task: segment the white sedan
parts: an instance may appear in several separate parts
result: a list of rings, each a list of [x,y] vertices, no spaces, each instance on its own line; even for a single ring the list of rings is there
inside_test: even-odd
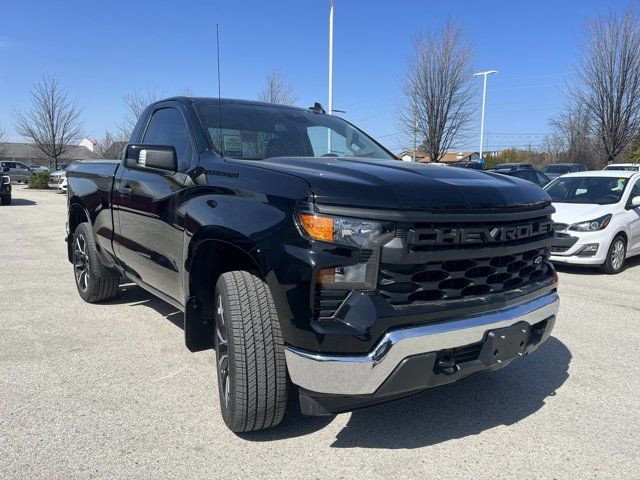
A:
[[[598,266],[605,272],[612,274],[622,272],[626,258],[640,254],[640,172],[607,170],[582,172],[563,175],[552,182],[544,188],[552,199],[556,212],[553,217],[556,236],[551,251],[551,262]]]

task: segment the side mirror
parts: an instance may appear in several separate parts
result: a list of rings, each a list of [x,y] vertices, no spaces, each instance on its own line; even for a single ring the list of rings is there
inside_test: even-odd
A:
[[[165,146],[138,144],[129,144],[126,149],[125,164],[126,168],[134,168],[138,169],[143,168],[157,169],[167,171],[174,172],[178,170],[177,155],[173,146]]]
[[[640,207],[640,196],[636,196],[631,199],[630,204],[631,207],[634,208]]]

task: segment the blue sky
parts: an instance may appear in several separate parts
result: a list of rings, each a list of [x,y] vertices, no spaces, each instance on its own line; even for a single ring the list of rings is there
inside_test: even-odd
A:
[[[55,74],[80,105],[86,134],[97,138],[121,120],[123,93],[153,89],[169,96],[187,87],[202,96],[217,96],[215,37],[215,24],[220,24],[223,97],[255,99],[269,70],[277,67],[294,85],[300,107],[327,102],[328,0],[136,1],[7,1],[0,16],[0,121],[12,141],[20,141],[13,128],[13,110],[28,107],[30,87],[45,73]],[[475,46],[477,68],[501,71],[489,79],[486,122],[488,148],[524,147],[530,143],[535,147],[549,130],[548,119],[563,107],[562,85],[570,78],[582,26],[589,17],[614,9],[623,9],[632,2],[595,0],[547,1],[417,0],[377,1],[336,0],[335,25],[334,107],[346,111],[345,116],[393,150],[400,150],[403,145],[397,134],[397,106],[401,101],[402,68],[410,48],[410,39],[417,29],[438,28],[449,19],[460,20]],[[476,148],[474,138],[461,148]],[[479,132],[479,112],[475,128]]]

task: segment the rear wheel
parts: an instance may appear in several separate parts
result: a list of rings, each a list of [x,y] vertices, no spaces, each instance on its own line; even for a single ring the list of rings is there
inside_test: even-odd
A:
[[[602,271],[608,274],[617,274],[624,270],[626,255],[626,241],[622,235],[618,235],[613,240],[609,248],[605,262],[601,267]]]
[[[12,200],[12,199],[11,195],[5,195],[1,197],[1,201],[3,205],[10,205]]]
[[[269,428],[280,423],[284,415],[287,402],[288,386],[283,342],[279,322],[271,294],[265,282],[254,274],[244,271],[234,271],[223,274],[218,280],[215,290],[215,339],[219,396],[222,416],[228,428],[235,432],[245,432]]]
[[[95,244],[89,223],[86,222],[79,225],[76,229],[73,236],[72,257],[74,269],[74,275],[77,289],[82,299],[90,303],[100,302],[115,297],[118,291],[119,280],[119,276],[105,274],[98,257]]]

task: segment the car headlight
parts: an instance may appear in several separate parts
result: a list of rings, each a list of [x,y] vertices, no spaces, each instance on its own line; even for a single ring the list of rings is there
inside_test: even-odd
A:
[[[596,219],[592,220],[573,224],[569,227],[569,230],[585,232],[597,231],[606,228],[612,218],[612,214],[608,214]]]
[[[376,287],[379,259],[380,246],[391,240],[394,235],[395,227],[393,223],[343,217],[321,215],[306,213],[299,213],[298,219],[304,233],[312,239],[355,247],[360,249],[358,261],[355,265],[338,266],[333,268],[323,269],[318,272],[317,282],[325,287],[332,287],[356,289],[371,289]]]
[[[3,175],[1,181],[2,179],[2,184],[10,184],[10,177],[5,175]]]

